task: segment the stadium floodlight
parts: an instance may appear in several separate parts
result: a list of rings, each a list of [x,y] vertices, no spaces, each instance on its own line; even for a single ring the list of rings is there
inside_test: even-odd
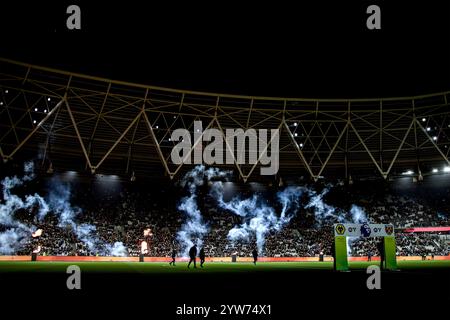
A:
[[[51,98],[49,97],[48,96],[47,101],[51,101]]]
[[[425,122],[426,120],[426,118],[422,118],[422,122]]]
[[[450,172],[450,167],[449,166],[445,166],[447,167],[444,167],[443,172],[447,172],[446,173]]]
[[[36,124],[36,120],[33,120],[33,124]]]
[[[294,136],[297,137],[299,135],[296,133],[294,133]]]
[[[298,123],[296,122],[295,121],[294,126],[297,127]]]
[[[411,170],[408,170],[404,172],[403,171],[402,175],[411,175],[415,173]]]
[[[46,110],[45,108],[44,113],[47,113],[47,109]]]
[[[303,143],[300,143],[300,144],[301,149],[304,145]]]
[[[7,94],[10,92],[6,89],[4,92]]]
[[[38,108],[35,108],[34,111],[37,112],[38,110]]]
[[[433,140],[436,141],[437,141],[437,136],[433,136]]]
[[[3,106],[3,102],[0,102],[0,106]]]
[[[433,170],[432,168],[432,173],[438,173],[438,169],[434,168]]]
[[[428,126],[426,129],[427,132],[430,132],[431,130],[430,126],[429,128]]]
[[[154,128],[159,129],[159,126],[158,125]]]

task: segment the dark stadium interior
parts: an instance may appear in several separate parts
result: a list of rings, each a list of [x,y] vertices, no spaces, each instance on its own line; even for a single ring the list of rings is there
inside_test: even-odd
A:
[[[365,98],[419,95],[447,90],[450,83],[450,22],[448,17],[450,3],[435,1],[425,4],[421,2],[395,3],[388,1],[377,1],[383,8],[383,28],[377,32],[371,32],[365,28],[366,10],[371,1],[348,2],[344,1],[284,2],[275,5],[237,2],[213,5],[205,2],[180,4],[133,1],[103,4],[77,0],[48,5],[19,1],[4,3],[5,10],[0,11],[2,30],[9,30],[3,34],[3,42],[15,44],[0,46],[0,56],[49,67],[114,79],[189,90],[267,96],[322,98]],[[59,15],[70,3],[83,5],[83,27],[78,34],[65,29],[65,15]]]
[[[130,317],[199,319],[175,316],[179,305],[272,304],[274,317],[253,316],[257,319],[323,317],[407,316],[420,309],[435,317],[450,303],[450,22],[450,3],[374,1],[382,8],[382,30],[366,29],[366,9],[373,1],[315,1],[311,3],[178,3],[63,1],[54,4],[11,2],[0,4],[0,263],[0,295],[9,296],[1,301],[11,310],[30,317],[118,317],[120,311]],[[274,175],[261,175],[262,163],[232,163],[201,166],[173,163],[171,155],[177,143],[171,136],[176,128],[186,129],[193,138],[190,153],[207,148],[207,141],[196,141],[195,121],[202,121],[202,130],[214,128],[225,136],[226,129],[279,129],[279,153],[279,170]],[[337,272],[332,261],[336,261],[335,223],[393,225],[398,269],[381,270],[381,290],[368,290],[366,266],[379,264],[384,238],[346,238],[349,270]],[[64,11],[70,3],[81,6],[83,28],[75,32],[66,28]],[[66,264],[83,265],[82,290],[66,290]],[[205,268],[187,269],[188,251],[194,242],[205,250]],[[177,267],[167,263],[175,250]],[[30,262],[37,247],[37,262]],[[229,146],[224,142],[221,151],[226,153]],[[254,251],[259,260],[253,264]],[[143,234],[150,227],[151,236]]]

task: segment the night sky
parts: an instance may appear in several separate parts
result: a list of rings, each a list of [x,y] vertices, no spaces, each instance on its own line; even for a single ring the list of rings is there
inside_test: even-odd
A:
[[[146,1],[119,1],[115,5],[105,0],[94,6],[91,1],[64,1],[51,5],[19,3],[8,4],[1,2],[0,25],[2,36],[0,44],[0,56],[25,62],[126,81],[185,89],[254,95],[329,98],[383,97],[425,94],[450,89],[450,3],[431,1],[424,2],[394,1],[335,1],[331,4],[322,1],[306,6],[303,1],[270,2],[266,4],[256,1],[243,6],[242,1],[217,3],[192,1],[182,3],[164,1],[164,5],[143,5]],[[67,30],[65,8],[70,4],[79,4],[82,12],[82,31]],[[366,25],[366,7],[374,3],[381,7],[381,30],[367,30]]]

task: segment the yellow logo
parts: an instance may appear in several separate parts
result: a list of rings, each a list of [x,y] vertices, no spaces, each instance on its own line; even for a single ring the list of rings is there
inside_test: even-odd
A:
[[[337,224],[335,228],[337,234],[339,235],[343,235],[345,233],[346,229],[344,225],[342,224]]]

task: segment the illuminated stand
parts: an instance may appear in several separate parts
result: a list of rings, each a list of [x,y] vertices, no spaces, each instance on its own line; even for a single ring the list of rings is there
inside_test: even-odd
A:
[[[336,270],[340,271],[344,271],[348,270],[347,243],[347,237],[369,238],[376,237],[383,237],[383,242],[382,253],[384,253],[385,269],[388,270],[396,270],[397,268],[395,238],[393,225],[389,224],[335,224],[334,227],[335,242],[334,249]]]

